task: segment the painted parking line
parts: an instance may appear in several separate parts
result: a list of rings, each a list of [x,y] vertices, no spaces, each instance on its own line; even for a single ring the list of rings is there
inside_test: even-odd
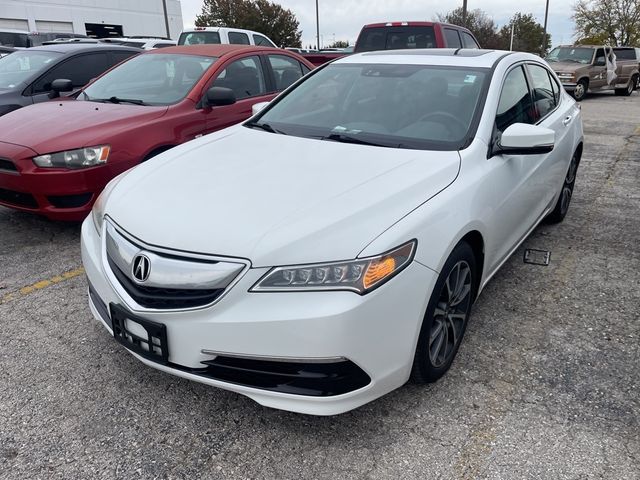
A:
[[[32,293],[63,282],[75,278],[84,274],[85,272],[84,268],[80,267],[81,268],[74,269],[44,280],[39,281],[31,285],[26,286],[17,291],[9,293],[1,297],[0,298],[0,305],[5,304],[24,296],[28,295]]]

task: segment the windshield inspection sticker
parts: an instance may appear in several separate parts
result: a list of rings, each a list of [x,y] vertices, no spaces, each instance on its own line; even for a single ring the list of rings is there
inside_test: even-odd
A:
[[[466,75],[464,81],[464,83],[475,83],[475,81],[477,77],[476,75]]]

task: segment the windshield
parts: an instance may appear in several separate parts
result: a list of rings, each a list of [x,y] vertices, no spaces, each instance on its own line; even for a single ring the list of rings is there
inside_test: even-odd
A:
[[[26,50],[28,51],[17,51],[8,56],[0,58],[0,88],[7,89],[14,88],[37,73],[47,68],[57,58],[62,55],[61,53],[48,51]]]
[[[457,150],[463,147],[468,138],[475,112],[480,104],[482,88],[488,75],[486,69],[414,65],[352,64],[333,64],[311,76],[270,108],[254,123],[245,125],[284,134],[333,141],[368,144],[388,147],[439,150]]]
[[[3,45],[13,47],[21,47],[25,48],[30,46],[29,41],[29,35],[26,33],[4,32],[0,32],[0,45]]]
[[[220,36],[218,32],[206,31],[198,31],[194,32],[185,32],[181,34],[179,38],[178,45],[186,45],[209,44],[220,44],[221,42]]]
[[[364,29],[357,40],[355,51],[360,52],[383,50],[426,48],[433,48],[437,47],[434,30],[432,26],[405,26],[403,27],[372,27]]]
[[[114,103],[133,103],[149,105],[168,105],[176,103],[186,96],[208,68],[216,61],[216,57],[210,57],[174,54],[144,54],[132,58],[114,69],[87,87],[77,99],[81,100],[102,101],[110,101]],[[127,102],[127,100],[135,100],[135,102]]]
[[[572,62],[584,64],[590,64],[592,60],[594,48],[576,47],[557,47],[550,52],[546,59],[549,62]]]

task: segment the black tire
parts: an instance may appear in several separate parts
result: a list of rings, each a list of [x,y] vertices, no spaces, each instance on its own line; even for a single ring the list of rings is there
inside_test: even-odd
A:
[[[573,155],[557,201],[553,211],[546,217],[545,222],[548,223],[559,223],[563,221],[568,211],[572,196],[580,159],[578,152],[576,151]]]
[[[615,89],[615,94],[619,96],[630,96],[635,89],[636,85],[636,81],[634,76],[629,81],[628,85],[624,88],[620,89]]]
[[[461,242],[455,248],[444,265],[431,295],[421,329],[415,354],[410,380],[417,383],[429,383],[437,381],[448,371],[458,351],[467,326],[471,308],[477,289],[477,270],[476,259],[472,249],[466,242]],[[454,284],[456,278],[462,281]]]
[[[585,97],[588,90],[588,81],[584,79],[581,79],[577,84],[575,89],[572,93],[573,96],[576,101],[582,101]]]

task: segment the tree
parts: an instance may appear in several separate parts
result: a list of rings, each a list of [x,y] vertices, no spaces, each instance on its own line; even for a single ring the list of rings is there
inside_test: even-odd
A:
[[[512,27],[514,32],[513,41],[513,50],[527,52],[536,54],[546,56],[551,46],[551,36],[548,34],[544,35],[544,28],[535,19],[532,14],[528,14],[516,13],[507,24],[502,27],[499,32],[500,42],[500,48],[508,50],[510,46]]]
[[[463,8],[459,7],[445,14],[438,14],[437,17],[439,21],[461,26],[468,28],[474,35],[482,48],[491,49],[500,48],[500,41],[497,30],[497,26],[487,13],[480,9],[477,9],[467,12],[466,21],[463,21]]]
[[[279,5],[268,0],[204,0],[201,14],[196,17],[195,26],[222,26],[247,29],[256,31],[266,35],[279,46],[301,47],[301,37],[302,33],[299,29],[299,23],[293,13]]]
[[[349,47],[349,43],[348,41],[344,41],[338,40],[329,45],[328,49],[329,48],[345,48]]]
[[[600,44],[607,43],[612,46],[634,46],[640,42],[640,0],[579,0],[574,6],[574,13],[573,18],[576,25],[576,36],[580,39],[579,43],[585,43]]]

